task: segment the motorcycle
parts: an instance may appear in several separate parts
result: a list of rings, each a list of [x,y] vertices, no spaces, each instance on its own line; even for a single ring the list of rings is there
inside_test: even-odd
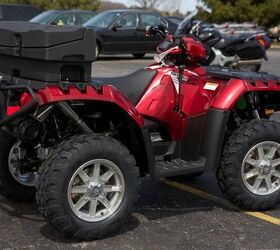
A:
[[[72,239],[86,240],[100,238],[119,230],[124,221],[129,218],[136,201],[139,177],[149,176],[154,179],[200,173],[208,169],[215,172],[220,187],[225,197],[242,209],[261,210],[270,209],[280,201],[280,126],[279,122],[280,78],[266,73],[244,72],[236,70],[201,66],[206,58],[205,48],[199,40],[185,35],[167,35],[162,27],[149,27],[145,29],[146,35],[160,35],[163,41],[158,46],[154,64],[123,77],[90,79],[91,63],[94,59],[92,49],[95,38],[92,30],[76,27],[67,27],[35,26],[31,24],[5,24],[0,25],[0,73],[0,100],[0,194],[7,198],[19,201],[29,200],[35,197],[40,211],[47,221],[63,235]]]
[[[213,65],[223,67],[229,67],[237,69],[252,71],[258,71],[261,69],[262,59],[268,60],[266,53],[266,49],[270,48],[271,42],[267,34],[262,32],[252,33],[247,33],[235,35],[223,35],[213,27],[204,27],[203,22],[195,20],[197,14],[197,10],[186,17],[179,26],[176,32],[178,34],[189,34],[199,38],[201,42],[203,42],[207,52],[207,59],[204,65]]]

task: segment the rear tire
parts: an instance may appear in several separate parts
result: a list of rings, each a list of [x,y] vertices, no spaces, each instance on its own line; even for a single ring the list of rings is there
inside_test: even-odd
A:
[[[105,136],[89,135],[76,136],[60,145],[60,147],[43,165],[43,172],[40,176],[38,188],[37,199],[39,209],[50,223],[64,236],[80,240],[88,240],[101,238],[117,230],[129,217],[134,206],[137,196],[137,186],[139,170],[133,157],[125,147],[117,141],[111,138]]]
[[[267,210],[276,206],[280,200],[280,123],[269,121],[254,120],[249,123],[242,126],[230,137],[225,147],[220,167],[218,169],[216,174],[220,188],[225,197],[234,203],[239,207],[243,209],[256,210]]]
[[[0,134],[0,194],[11,201],[22,202],[30,201],[34,200],[36,191],[35,185],[33,186],[28,186],[24,185],[19,182],[13,177],[9,168],[9,158],[10,152],[16,142],[15,139],[4,132],[1,131]]]
[[[137,59],[143,59],[145,55],[145,53],[141,53],[137,54],[139,53],[134,53],[133,56]]]

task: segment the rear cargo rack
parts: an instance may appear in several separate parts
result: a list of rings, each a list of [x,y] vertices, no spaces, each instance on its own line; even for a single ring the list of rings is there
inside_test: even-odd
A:
[[[234,78],[246,80],[250,82],[250,83],[254,85],[256,80],[260,80],[264,82],[266,84],[271,80],[275,82],[275,84],[280,85],[280,76],[278,76],[265,72],[250,72],[238,70],[227,68],[213,67],[209,66],[205,68],[209,76],[227,80],[233,79]]]

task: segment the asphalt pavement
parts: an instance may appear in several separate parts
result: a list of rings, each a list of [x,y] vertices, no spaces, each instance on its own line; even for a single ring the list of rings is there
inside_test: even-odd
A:
[[[207,173],[196,179],[169,181],[170,180],[154,181],[147,177],[141,180],[140,196],[136,208],[128,223],[119,231],[105,239],[91,242],[77,242],[61,238],[55,230],[44,221],[38,211],[35,203],[13,203],[0,196],[0,220],[1,224],[0,237],[0,250],[17,249],[126,249],[246,249],[280,249],[280,205],[272,211],[261,213],[253,213],[239,210],[226,201],[222,196],[217,186],[215,178],[212,174]],[[135,60],[130,56],[115,56],[111,59],[107,56],[102,56],[99,61],[94,63],[92,73],[96,76],[118,76],[128,74],[139,68],[145,67],[152,62],[152,56],[148,55],[145,59]],[[269,61],[264,63],[262,70],[278,74],[280,59],[280,50],[270,50],[268,53]]]
[[[113,56],[101,55],[98,61],[93,64],[92,74],[97,77],[107,76],[109,77],[126,75],[138,69],[146,67],[152,63],[153,63],[153,54],[147,54],[144,59],[137,60],[131,55],[115,55]],[[278,49],[274,49],[268,50],[267,54],[268,58],[268,61],[263,60],[263,64],[261,70],[269,72],[275,74],[280,75],[280,48]]]

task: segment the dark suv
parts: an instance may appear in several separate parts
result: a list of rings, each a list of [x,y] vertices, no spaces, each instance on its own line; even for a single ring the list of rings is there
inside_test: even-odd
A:
[[[30,22],[41,24],[60,25],[82,25],[90,19],[95,16],[95,13],[90,11],[78,10],[50,10],[44,12],[37,16],[31,19]]]
[[[144,33],[137,31],[137,28],[142,28],[148,26],[155,26],[160,24],[165,26],[172,35],[177,30],[177,25],[164,17],[156,13],[139,10],[111,10],[100,13],[84,24],[84,26],[93,28],[97,34],[96,56],[97,56],[101,53],[106,54],[116,54],[131,53],[137,58],[142,58],[146,53],[155,52],[156,48],[160,41],[160,38],[156,36],[149,37],[145,37]]]

